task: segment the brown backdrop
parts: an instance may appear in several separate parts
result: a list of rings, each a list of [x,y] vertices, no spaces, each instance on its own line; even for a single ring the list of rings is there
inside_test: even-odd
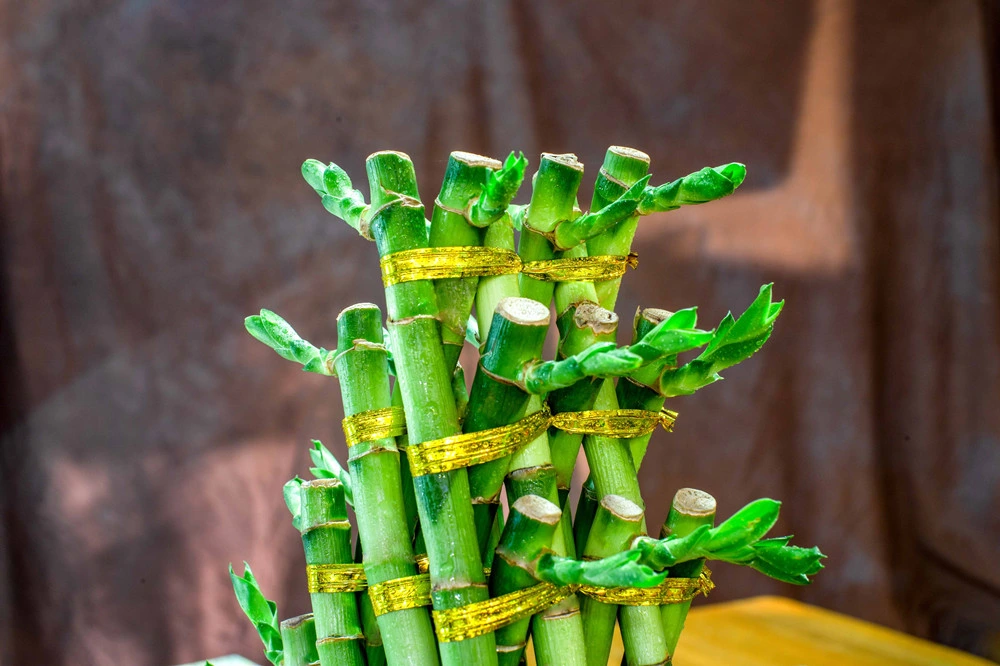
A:
[[[241,318],[265,305],[286,315],[308,338],[331,342],[338,310],[361,299],[382,302],[374,249],[324,212],[297,172],[304,157],[334,160],[360,176],[367,153],[389,147],[413,155],[425,194],[434,192],[449,149],[465,149],[501,157],[512,149],[577,152],[593,174],[607,144],[633,145],[650,152],[657,181],[730,160],[747,162],[751,174],[737,197],[644,221],[639,238],[644,264],[626,280],[620,311],[627,318],[636,305],[699,306],[706,322],[749,302],[762,282],[772,281],[788,306],[766,351],[718,385],[678,405],[684,413],[674,436],[658,438],[641,476],[653,521],[661,520],[673,489],[690,484],[717,494],[724,514],[762,494],[785,499],[782,528],[830,553],[829,567],[809,589],[788,588],[742,571],[720,568],[714,601],[762,593],[785,594],[986,654],[1000,652],[1000,297],[997,187],[995,3],[973,1],[536,3],[520,0],[468,3],[0,0],[0,140],[2,471],[0,482],[0,641],[3,663],[156,666],[237,650],[256,657],[259,646],[232,599],[225,566],[247,558],[287,615],[305,611],[300,547],[281,502],[281,483],[307,466],[307,438],[321,436],[340,454],[338,386],[281,361],[243,333]]]

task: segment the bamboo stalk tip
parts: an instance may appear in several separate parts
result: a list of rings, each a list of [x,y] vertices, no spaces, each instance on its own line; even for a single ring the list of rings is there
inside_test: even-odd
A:
[[[582,172],[584,168],[583,163],[579,161],[576,155],[572,153],[557,154],[549,153],[542,153],[541,159],[557,163]]]
[[[673,312],[667,310],[656,308],[646,308],[640,310],[637,314],[647,321],[655,325],[664,321],[674,314]]]
[[[469,152],[461,151],[454,151],[449,155],[453,159],[469,166],[476,167],[486,167],[497,171],[503,167],[503,163],[496,159]]]
[[[595,303],[587,301],[577,305],[573,319],[576,326],[581,329],[585,327],[591,328],[595,334],[599,335],[613,333],[617,330],[619,319],[617,314],[600,306]]]
[[[337,478],[324,478],[322,479],[316,479],[303,481],[302,485],[302,489],[317,488],[329,488],[340,487],[342,484]]]
[[[608,152],[621,157],[629,158],[646,162],[648,164],[650,161],[650,156],[644,152],[630,147],[620,146],[609,146]]]
[[[682,488],[676,492],[672,505],[673,510],[681,514],[688,516],[700,517],[714,515],[716,511],[717,505],[715,498],[708,493],[697,489],[689,488]]]
[[[500,300],[496,309],[496,313],[508,320],[517,324],[532,326],[544,326],[549,324],[550,318],[550,312],[549,308],[532,299],[520,297],[507,297]]]
[[[630,522],[640,520],[643,516],[643,509],[632,501],[624,497],[616,495],[606,495],[600,502],[601,507],[613,515],[623,520]]]
[[[390,155],[395,156],[407,161],[412,161],[408,154],[404,153],[400,151],[392,150],[384,150],[382,151],[377,151],[369,155],[366,161],[382,156]]]
[[[289,630],[294,629],[314,618],[312,613],[308,613],[302,615],[286,619],[281,621],[280,626],[283,629],[287,629]]]
[[[556,525],[560,522],[562,513],[559,507],[548,500],[536,495],[526,495],[517,499],[512,506],[513,510],[533,520],[549,525]]]
[[[346,313],[357,310],[378,310],[380,313],[380,308],[375,304],[367,302],[353,304],[345,308],[338,314],[337,319],[339,320]]]

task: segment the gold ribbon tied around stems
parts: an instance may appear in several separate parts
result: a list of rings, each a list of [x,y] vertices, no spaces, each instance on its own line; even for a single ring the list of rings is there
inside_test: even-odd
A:
[[[702,573],[696,578],[668,578],[658,585],[650,588],[632,588],[628,587],[610,588],[582,585],[577,588],[579,592],[599,602],[616,605],[637,606],[658,606],[681,603],[692,600],[699,593],[706,595],[714,588],[709,568],[704,567]]]
[[[374,614],[379,616],[396,611],[431,605],[431,586],[429,574],[417,574],[372,585],[367,589],[371,601]]]
[[[546,281],[605,281],[620,278],[629,267],[635,269],[638,265],[638,255],[602,255],[590,257],[564,258],[524,263],[514,251],[498,248],[470,246],[463,247],[420,248],[392,253],[381,258],[379,262],[385,287],[409,281],[472,277],[483,277],[522,273],[536,279]]]
[[[540,435],[550,425],[551,415],[547,408],[527,416],[512,424],[473,433],[461,434],[407,446],[406,451],[413,477],[449,471],[494,460],[511,454]]]
[[[349,448],[361,443],[392,437],[396,437],[405,434],[406,430],[405,414],[402,407],[388,407],[380,409],[365,411],[346,417],[342,422],[346,443]]]
[[[367,587],[367,582],[362,564],[309,564],[306,568],[308,590],[310,594],[319,593],[350,593],[364,591]]]
[[[534,439],[550,426],[574,433],[599,435],[612,438],[630,438],[648,434],[659,425],[670,431],[678,415],[669,409],[658,412],[625,409],[613,410],[597,410],[561,413],[553,416],[546,405],[541,410],[533,413],[512,424],[473,433],[461,434],[417,444],[410,444],[406,449],[412,474],[416,476],[445,472],[498,459],[511,454]]]
[[[576,412],[568,412],[557,414],[552,417],[552,426],[569,433],[602,435],[606,437],[627,439],[650,434],[659,424],[670,433],[678,414],[670,409],[657,412],[633,409],[618,409],[616,410],[592,410]]]
[[[449,609],[432,611],[437,639],[442,642],[460,641],[492,632],[525,617],[533,615],[551,606],[572,594],[572,589],[543,582],[530,587],[487,600]]]

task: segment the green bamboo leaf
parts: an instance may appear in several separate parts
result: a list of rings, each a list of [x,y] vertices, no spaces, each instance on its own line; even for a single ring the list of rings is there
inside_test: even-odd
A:
[[[631,374],[646,365],[704,345],[713,338],[712,331],[703,331],[686,325],[697,318],[692,308],[672,316],[660,323],[634,344],[619,348],[610,342],[593,344],[584,351],[563,360],[539,362],[525,367],[519,380],[529,393],[539,395],[571,385],[586,377],[617,377]]]
[[[540,580],[561,586],[573,584],[583,584],[604,587],[635,587],[642,588],[656,586],[664,580],[666,573],[658,573],[639,561],[641,554],[634,550],[628,550],[605,558],[582,561],[567,557],[558,556],[548,553],[541,556],[536,567],[536,575]]]
[[[518,156],[511,152],[501,169],[489,173],[481,194],[478,200],[471,208],[469,218],[470,223],[476,226],[483,227],[488,226],[502,217],[522,184],[528,163],[522,152]]]
[[[266,598],[260,588],[259,584],[253,575],[248,563],[244,562],[244,572],[242,576],[236,576],[231,563],[228,570],[238,603],[256,629],[264,646],[265,656],[275,666],[279,666],[283,661],[283,649],[276,603]]]
[[[474,315],[471,315],[467,321],[465,337],[465,341],[477,349],[481,347],[482,343],[479,330],[478,321]]]
[[[301,169],[303,177],[306,181],[321,197],[327,193],[324,182],[324,174],[326,167],[322,162],[314,159],[307,159],[303,164]]]
[[[254,338],[268,346],[283,358],[303,365],[303,370],[328,376],[336,376],[331,360],[335,353],[322,348],[318,348],[300,337],[284,319],[270,310],[262,309],[260,315],[245,317],[245,328]]]
[[[610,229],[634,214],[638,208],[650,177],[648,175],[637,182],[617,199],[598,211],[583,214],[571,220],[567,220],[557,225],[554,231],[555,247],[560,250],[568,250]]]
[[[674,210],[686,205],[695,205],[715,200],[732,194],[745,179],[746,167],[739,163],[731,163],[718,167],[707,167],[672,182],[654,187],[646,187],[638,208],[641,215]]]
[[[317,192],[325,209],[348,224],[363,235],[367,235],[367,221],[365,217],[369,209],[362,193],[354,188],[350,178],[344,170],[335,164],[324,165],[317,160],[309,159],[302,164],[302,174],[307,183]]]
[[[705,350],[696,358],[678,368],[666,369],[659,379],[659,391],[666,397],[689,395],[701,388],[722,379],[719,372],[749,358],[764,345],[771,335],[775,321],[782,309],[784,302],[772,303],[772,285],[768,284],[761,287],[758,297],[737,320],[730,313],[723,319]]]
[[[283,495],[286,505],[292,516],[292,521],[293,525],[297,530],[301,531],[301,488],[303,481],[297,476],[285,483],[283,489]]]
[[[353,506],[353,500],[352,483],[350,473],[342,467],[334,455],[318,440],[311,440],[314,448],[309,451],[314,467],[309,469],[315,478],[337,478],[343,486],[347,503]]]

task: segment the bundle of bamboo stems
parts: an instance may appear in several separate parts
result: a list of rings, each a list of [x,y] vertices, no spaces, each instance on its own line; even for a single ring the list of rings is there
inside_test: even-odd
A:
[[[669,430],[677,416],[665,403],[720,380],[719,372],[752,356],[767,340],[782,307],[767,284],[741,316],[726,315],[714,330],[698,329],[696,309],[640,309],[635,315],[630,345],[616,346],[619,318],[613,311],[625,268],[636,266],[631,244],[642,217],[728,196],[742,183],[746,171],[740,163],[708,168],[663,185],[649,185],[649,157],[633,148],[611,147],[599,171],[589,212],[577,204],[584,167],[572,154],[542,154],[527,206],[512,204],[525,176],[527,159],[512,153],[504,162],[464,152],[452,152],[428,221],[411,160],[400,152],[379,152],[368,157],[369,202],[339,166],[308,160],[301,171],[328,210],[377,246],[387,310],[366,303],[350,306],[337,317],[337,345],[329,351],[303,340],[280,316],[266,310],[245,320],[250,334],[308,371],[339,378],[349,456],[344,468],[318,440],[311,451],[313,480],[292,479],[284,488],[285,500],[301,536],[313,613],[279,623],[275,605],[266,599],[247,565],[242,577],[230,570],[238,601],[261,635],[268,661],[286,666],[382,664],[461,665],[522,663],[530,636],[538,664],[606,665],[616,622],[620,626],[628,665],[668,664],[693,597],[712,589],[708,559],[744,565],[782,581],[803,585],[822,567],[819,549],[790,546],[788,537],[764,538],[778,518],[778,501],[756,500],[716,526],[714,497],[697,489],[678,490],[658,538],[650,537],[637,474],[652,434],[659,425]],[[481,353],[468,391],[458,358],[465,343]],[[543,358],[554,306],[558,340],[555,359]],[[575,512],[569,507],[573,479],[584,479]],[[353,505],[358,536],[354,549],[347,505]],[[590,476],[574,469],[582,447]]]

